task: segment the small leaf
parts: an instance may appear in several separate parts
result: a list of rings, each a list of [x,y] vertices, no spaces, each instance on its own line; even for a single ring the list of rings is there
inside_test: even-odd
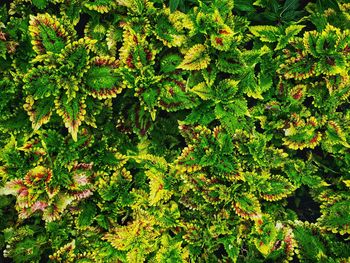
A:
[[[23,106],[24,108],[27,112],[30,118],[31,123],[32,121],[32,126],[34,130],[38,130],[41,126],[42,125],[48,122],[51,116],[52,110],[54,105],[54,101],[53,98],[47,98],[36,100],[31,96],[26,97],[26,102]]]
[[[62,117],[66,127],[67,127],[70,134],[71,134],[74,141],[77,141],[77,136],[79,127],[84,119],[86,112],[85,108],[86,106],[85,102],[85,98],[81,95],[69,100],[68,99],[66,95],[65,95],[60,98],[55,100],[55,105],[58,116],[59,115]]]
[[[261,191],[261,195],[265,200],[270,201],[275,201],[280,200],[286,197],[293,192],[295,188],[294,187],[287,179],[281,176],[275,175],[277,176],[272,176],[266,183],[265,187],[262,187],[260,193]]]
[[[210,87],[207,86],[205,82],[200,82],[200,83],[194,86],[190,91],[194,93],[200,97],[201,99],[206,100],[207,100],[213,97],[212,91],[211,91]]]

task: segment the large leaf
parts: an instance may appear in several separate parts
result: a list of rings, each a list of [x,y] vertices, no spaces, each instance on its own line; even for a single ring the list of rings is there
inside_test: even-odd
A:
[[[119,64],[114,58],[110,57],[96,57],[93,62],[92,67],[88,71],[86,75],[86,83],[89,89],[92,96],[99,99],[103,99],[116,97],[122,90],[124,86],[122,83],[122,80],[117,71]]]
[[[206,47],[202,44],[196,44],[189,49],[185,56],[183,61],[182,62],[178,67],[178,68],[186,70],[197,70],[206,68],[209,64],[210,60],[210,58],[206,50]]]
[[[29,31],[32,38],[32,42],[34,51],[39,54],[44,54],[48,52],[59,53],[65,46],[68,39],[68,35],[66,31],[59,21],[55,16],[46,13],[44,14],[39,14],[36,16],[30,16],[30,22]]]
[[[264,186],[261,190],[261,196],[266,200],[270,201],[274,201],[282,199],[292,193],[294,189],[293,185],[285,178],[281,176],[277,176],[272,176],[266,183],[265,188]]]
[[[78,222],[79,226],[84,227],[91,225],[91,223],[92,223],[97,211],[95,204],[90,202],[87,202],[83,204],[81,213],[80,214],[78,218]]]
[[[318,221],[322,227],[326,228],[326,229],[335,233],[339,233],[342,235],[346,234],[350,234],[350,213],[349,215],[350,207],[350,201],[348,200],[341,200],[339,201],[338,201],[333,204],[327,204],[322,206],[322,215],[319,219]]]
[[[258,25],[260,26],[253,26],[249,27],[249,29],[253,35],[259,37],[261,41],[266,42],[276,42],[280,33],[280,29],[278,27],[272,26],[264,26]]]
[[[59,89],[59,85],[57,81],[58,77],[56,72],[53,68],[39,66],[38,68],[33,68],[25,75],[24,80],[25,83],[24,88],[29,95],[33,96],[34,99],[43,99],[50,96],[50,95],[54,95],[58,93]]]
[[[169,3],[170,11],[173,12],[176,10],[179,4],[180,0],[169,0]]]

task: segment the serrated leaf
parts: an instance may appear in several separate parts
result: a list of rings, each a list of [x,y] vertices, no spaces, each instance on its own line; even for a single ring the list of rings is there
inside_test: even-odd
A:
[[[255,219],[260,217],[261,215],[261,209],[260,204],[257,198],[253,194],[247,193],[243,193],[241,194],[237,194],[234,199],[233,207],[236,213],[243,218],[248,219]]]
[[[206,100],[207,100],[213,97],[212,91],[211,91],[210,87],[207,86],[205,82],[200,82],[192,88],[191,89],[190,91],[194,93],[200,97],[201,99]]]
[[[286,197],[293,192],[295,188],[294,187],[287,179],[281,176],[273,176],[266,182],[265,187],[262,187],[261,192],[260,190],[261,195],[265,200],[272,201],[276,201],[282,199]]]
[[[260,26],[250,26],[249,29],[252,34],[260,38],[261,41],[266,42],[276,42],[280,33],[280,31],[278,27],[272,26],[262,26],[258,25]]]
[[[181,63],[177,68],[183,69],[186,70],[198,70],[206,68],[209,64],[210,62],[210,58],[206,50],[205,46],[201,44],[197,44],[190,48],[186,54],[183,61]]]
[[[56,74],[54,69],[41,67],[31,69],[25,76],[24,79],[25,84],[24,89],[35,99],[42,99],[48,97],[53,94],[57,93],[59,89],[59,85],[57,81],[58,77]]]
[[[44,9],[47,5],[48,4],[47,0],[32,0],[33,6],[34,4],[37,8],[41,9]]]
[[[26,97],[26,102],[23,106],[24,108],[27,112],[32,123],[32,127],[34,130],[38,130],[42,125],[48,122],[51,116],[54,105],[54,102],[53,98],[47,98],[36,100],[31,96]]]
[[[102,214],[101,214],[97,216],[96,217],[95,219],[99,226],[107,230],[109,229],[109,224],[108,217]]]
[[[86,113],[85,106],[86,108],[85,102],[85,98],[82,96],[77,96],[69,101],[66,95],[64,95],[59,98],[55,100],[55,105],[58,116],[59,115],[62,117],[65,125],[72,137],[74,141],[77,141],[77,136],[79,127],[84,119],[84,117]]]
[[[165,182],[164,181],[164,175],[160,172],[155,169],[151,169],[145,172],[150,181],[149,183],[150,191],[149,197],[150,205],[154,206],[155,205],[159,203],[161,201],[165,201],[169,199],[172,193],[168,191],[170,190],[164,189]]]
[[[318,221],[321,226],[326,228],[326,229],[336,233],[340,233],[341,235],[346,234],[350,234],[350,201],[348,200],[343,200],[336,202],[333,204],[327,204],[321,209],[322,213],[322,215],[318,220]]]
[[[46,13],[44,14],[39,14],[36,16],[30,16],[29,27],[29,31],[32,38],[32,43],[34,51],[38,54],[44,54],[48,52],[58,53],[64,48],[66,44],[68,39],[68,35],[64,28],[60,23],[56,16],[50,15]]]
[[[116,97],[122,90],[124,86],[121,78],[117,72],[117,68],[119,65],[118,61],[116,61],[111,57],[98,57],[94,59],[93,65],[86,74],[86,83],[90,91],[92,96],[96,98],[103,99]]]
[[[82,210],[78,218],[78,222],[79,226],[84,227],[91,225],[93,221],[97,211],[97,209],[94,203],[88,202],[87,202],[82,206]]]

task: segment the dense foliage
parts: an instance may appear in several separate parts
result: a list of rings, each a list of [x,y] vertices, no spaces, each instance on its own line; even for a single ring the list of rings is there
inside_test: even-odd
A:
[[[13,0],[0,4],[0,236],[1,262],[245,262],[350,262],[350,257],[350,79],[350,1],[251,0]]]

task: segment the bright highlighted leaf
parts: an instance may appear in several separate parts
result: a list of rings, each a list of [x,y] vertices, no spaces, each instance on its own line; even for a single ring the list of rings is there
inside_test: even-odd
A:
[[[255,219],[260,217],[261,215],[261,211],[260,204],[257,198],[253,194],[247,193],[243,193],[241,194],[237,194],[235,197],[233,207],[236,213],[241,217],[247,219]]]
[[[197,70],[206,68],[209,65],[210,59],[205,46],[201,44],[197,44],[190,48],[186,54],[183,61],[182,62],[178,67],[178,68],[186,70]]]
[[[39,14],[36,16],[30,16],[30,22],[29,31],[32,38],[32,42],[34,51],[38,54],[44,54],[48,52],[59,53],[65,46],[68,39],[68,35],[66,31],[57,18],[57,17],[47,14]]]
[[[77,96],[69,101],[65,95],[60,98],[56,100],[55,101],[55,105],[57,113],[63,118],[64,123],[70,134],[71,134],[74,141],[77,141],[77,136],[79,127],[84,119],[85,113],[86,113],[85,109],[86,105],[85,104],[85,98],[81,96]]]
[[[285,178],[281,176],[273,176],[266,182],[266,186],[261,189],[261,195],[265,200],[272,201],[276,201],[282,199],[286,197],[293,192],[294,188],[292,184]]]
[[[89,70],[86,75],[86,83],[89,89],[92,96],[99,99],[103,99],[116,97],[122,90],[124,85],[122,84],[122,80],[117,73],[117,69],[119,65],[118,61],[111,57],[96,57],[93,62],[93,66]]]
[[[262,26],[258,25],[260,26],[253,26],[249,27],[249,29],[253,35],[259,37],[261,41],[266,42],[276,42],[280,33],[280,29],[278,27],[272,26]]]

